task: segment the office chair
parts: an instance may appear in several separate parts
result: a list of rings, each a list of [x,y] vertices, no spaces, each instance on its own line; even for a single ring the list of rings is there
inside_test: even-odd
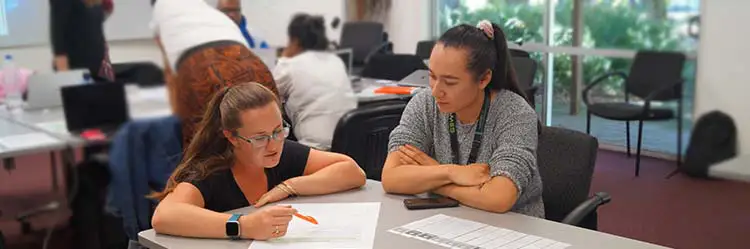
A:
[[[343,25],[339,44],[339,48],[351,48],[353,51],[353,65],[355,73],[358,73],[366,63],[368,58],[387,49],[389,45],[384,28],[382,23],[372,22],[347,22]]]
[[[427,68],[422,59],[415,55],[405,54],[381,54],[372,56],[365,66],[361,73],[361,76],[367,78],[381,79],[398,81],[404,78],[416,70],[426,70]]]
[[[535,60],[527,57],[520,57],[516,56],[511,58],[516,74],[517,79],[527,98],[532,107],[535,108],[535,96],[537,91],[539,87],[536,85],[534,85],[534,82],[538,66]]]
[[[406,106],[406,102],[396,102],[390,101],[377,104],[371,104],[351,111],[344,115],[338,123],[333,136],[331,151],[348,155],[352,157],[366,173],[368,179],[380,181],[381,178],[382,168],[388,153],[388,147],[389,136],[392,130],[399,124],[402,113]]]
[[[577,131],[554,127],[543,127],[539,136],[539,141],[537,151],[537,162],[543,185],[543,200],[545,204],[545,211],[546,219],[580,227],[596,230],[597,226],[596,208],[610,202],[610,196],[606,193],[600,192],[588,198],[597,154],[598,143],[595,138]]]
[[[425,60],[429,59],[433,48],[436,43],[436,41],[432,40],[424,40],[426,41],[421,41],[417,43],[415,54],[416,55],[422,59]]]
[[[685,59],[685,55],[681,53],[667,52],[639,51],[636,55],[630,70],[630,75],[620,72],[610,72],[598,77],[583,90],[583,102],[587,107],[586,130],[590,135],[591,118],[592,114],[599,117],[611,120],[626,121],[627,156],[631,157],[630,142],[630,121],[639,121],[638,136],[635,169],[635,176],[639,176],[643,126],[643,121],[669,120],[675,118],[675,112],[669,108],[659,108],[650,106],[652,101],[668,101],[677,100],[677,161],[678,169],[681,164],[682,144],[682,85],[684,81],[682,75]],[[612,102],[594,103],[590,96],[591,91],[610,77],[621,77],[624,81],[624,102]],[[628,100],[631,94],[643,100],[643,105],[632,103]]]
[[[155,64],[151,62],[133,62],[129,63],[116,63],[112,65],[117,81],[125,83],[136,83],[142,87],[164,85],[165,82],[163,70]]]

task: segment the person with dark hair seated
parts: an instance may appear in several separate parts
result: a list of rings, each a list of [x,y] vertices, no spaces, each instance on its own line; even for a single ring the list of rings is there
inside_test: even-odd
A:
[[[382,173],[382,185],[388,193],[409,194],[431,192],[452,198],[465,205],[488,211],[501,213],[511,211],[535,217],[544,217],[544,206],[542,198],[542,183],[536,162],[536,154],[538,134],[538,121],[536,113],[527,102],[515,76],[504,32],[495,24],[483,20],[477,27],[462,25],[451,28],[442,35],[433,49],[429,60],[430,78],[430,91],[423,91],[414,96],[406,107],[399,124],[390,135],[389,152]]]
[[[357,100],[355,96],[343,62],[338,56],[328,51],[329,42],[326,36],[325,26],[323,17],[304,14],[298,14],[293,17],[288,27],[289,42],[282,54],[273,72],[282,99],[286,101],[286,112],[293,124],[295,137],[303,144],[321,150],[326,150],[330,149],[333,133],[339,119],[347,112],[357,107]]]

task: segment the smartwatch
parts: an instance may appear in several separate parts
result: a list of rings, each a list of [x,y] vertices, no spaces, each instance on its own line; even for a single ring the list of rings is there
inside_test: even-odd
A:
[[[239,240],[241,237],[241,231],[240,227],[239,218],[243,215],[241,214],[233,214],[227,221],[225,225],[226,236],[231,239],[234,240]]]

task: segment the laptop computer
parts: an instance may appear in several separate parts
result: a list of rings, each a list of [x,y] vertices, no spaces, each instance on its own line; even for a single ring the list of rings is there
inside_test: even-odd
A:
[[[65,86],[61,89],[63,106],[66,125],[69,131],[74,134],[79,134],[84,131],[90,129],[98,129],[108,137],[116,132],[120,125],[121,125],[129,120],[128,107],[124,85],[119,83],[96,83],[90,84]]]
[[[425,88],[429,87],[429,71],[427,70],[421,69],[413,72],[401,80],[397,83],[400,86],[423,87]]]
[[[63,72],[31,75],[28,80],[27,97],[27,104],[26,109],[30,110],[52,108],[61,106],[62,104],[60,89],[64,86],[79,84],[84,81],[84,75],[88,73],[88,70],[73,70]]]
[[[277,55],[277,51],[273,49],[252,49],[252,52],[258,56],[264,63],[271,72],[274,69],[279,56]]]

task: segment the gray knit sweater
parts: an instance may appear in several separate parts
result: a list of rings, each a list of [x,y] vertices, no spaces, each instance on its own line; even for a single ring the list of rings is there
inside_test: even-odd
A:
[[[537,124],[538,120],[535,112],[523,98],[509,91],[502,91],[497,93],[492,100],[481,144],[477,158],[477,163],[486,163],[490,165],[491,176],[505,176],[512,180],[518,188],[518,199],[511,211],[535,217],[544,217],[544,208],[542,198],[542,183],[536,162],[537,134]],[[452,164],[451,155],[450,137],[448,131],[448,114],[440,113],[434,100],[429,91],[421,91],[414,96],[408,104],[402,116],[400,123],[390,135],[389,146],[390,153],[397,150],[399,146],[410,144],[415,146],[434,158],[442,164]],[[467,160],[474,135],[475,124],[462,124],[458,121],[457,128],[457,135],[459,142],[459,162],[464,165]]]

